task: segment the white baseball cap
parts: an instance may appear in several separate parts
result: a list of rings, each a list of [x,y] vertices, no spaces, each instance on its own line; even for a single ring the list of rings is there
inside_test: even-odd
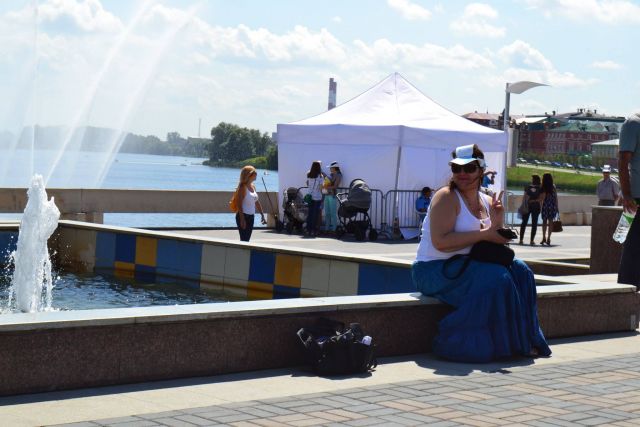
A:
[[[611,166],[609,165],[603,165],[602,172],[605,173],[610,173],[611,171]]]
[[[473,150],[474,144],[470,144],[472,145],[460,146],[455,149],[455,153],[456,157],[449,162],[449,164],[465,165],[474,161],[477,161],[481,168],[484,168],[486,165],[484,159],[473,157]]]

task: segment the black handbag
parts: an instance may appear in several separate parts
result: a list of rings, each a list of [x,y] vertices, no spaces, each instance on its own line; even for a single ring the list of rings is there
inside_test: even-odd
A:
[[[444,276],[448,279],[456,279],[463,274],[472,259],[480,262],[493,263],[502,265],[508,267],[512,264],[515,257],[514,251],[506,245],[485,241],[476,242],[472,247],[468,255],[460,254],[456,254],[445,261],[442,268]],[[452,276],[447,275],[448,266],[455,261],[464,258],[464,261],[458,272]]]
[[[308,364],[320,375],[339,375],[359,373],[364,373],[374,369],[378,365],[375,356],[375,344],[370,336],[366,336],[358,323],[351,323],[349,328],[345,330],[342,322],[324,318],[319,318],[314,326],[301,329],[296,333],[303,345]]]

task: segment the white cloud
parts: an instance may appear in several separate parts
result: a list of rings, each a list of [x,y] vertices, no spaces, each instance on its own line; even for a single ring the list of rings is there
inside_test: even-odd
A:
[[[498,55],[510,66],[503,72],[502,81],[506,81],[529,80],[549,84],[555,87],[583,87],[593,85],[599,80],[591,78],[585,79],[577,76],[571,72],[562,72],[557,70],[550,60],[547,59],[541,52],[522,40],[517,40],[511,44],[499,49]]]
[[[38,16],[41,21],[56,21],[62,18],[69,18],[80,29],[87,31],[116,32],[122,29],[123,25],[119,18],[104,9],[99,0],[48,0],[38,5]]]
[[[482,55],[473,52],[460,45],[455,45],[451,47],[447,47],[431,44],[417,45],[402,43],[393,43],[386,39],[380,39],[369,45],[357,39],[354,43],[356,49],[348,66],[367,67],[377,64],[412,65],[428,66],[438,68],[465,69],[491,68],[494,64]]]
[[[242,58],[257,59],[262,58],[272,62],[281,61],[289,62],[298,59],[317,61],[342,61],[346,56],[344,45],[326,29],[315,32],[303,26],[298,25],[292,30],[282,35],[276,34],[264,28],[253,29],[241,24],[236,27],[212,27],[200,20],[198,28],[190,30],[192,40],[201,45],[206,46],[208,54],[214,57],[231,56]]]
[[[488,4],[478,3],[472,3],[466,6],[462,16],[458,19],[451,22],[450,27],[456,34],[493,38],[504,37],[506,33],[505,28],[493,25],[488,21],[495,21],[498,17],[498,12]]]
[[[332,22],[337,23],[338,23],[338,24],[342,22],[342,18],[339,16],[335,16],[331,18]]]
[[[635,24],[640,23],[640,6],[636,2],[625,0],[525,0],[530,9],[535,9],[539,10],[548,18],[559,16],[580,22],[591,21],[595,21],[607,24]]]
[[[410,20],[427,20],[432,16],[431,12],[427,9],[415,3],[413,3],[407,0],[387,0],[387,4],[393,9],[399,12],[405,19]]]
[[[610,70],[614,70],[621,69],[622,65],[610,60],[606,60],[602,61],[596,61],[591,64],[591,67],[601,69]]]

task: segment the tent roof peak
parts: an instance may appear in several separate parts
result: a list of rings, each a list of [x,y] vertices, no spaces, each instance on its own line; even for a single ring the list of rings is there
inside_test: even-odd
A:
[[[306,119],[290,123],[290,125],[343,125],[366,126],[404,126],[418,128],[471,130],[481,133],[493,133],[497,131],[479,125],[464,118],[442,106],[423,93],[398,72],[393,72],[369,89],[346,102],[330,110]]]

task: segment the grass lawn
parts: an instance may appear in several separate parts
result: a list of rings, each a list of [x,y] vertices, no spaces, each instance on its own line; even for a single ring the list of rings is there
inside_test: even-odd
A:
[[[531,183],[531,174],[538,174],[542,179],[543,173],[552,173],[558,192],[569,192],[585,194],[595,194],[595,189],[598,181],[603,178],[601,174],[591,174],[586,172],[566,171],[561,171],[557,169],[541,167],[527,167],[517,166],[508,168],[507,175],[507,186],[511,188],[522,188]]]

